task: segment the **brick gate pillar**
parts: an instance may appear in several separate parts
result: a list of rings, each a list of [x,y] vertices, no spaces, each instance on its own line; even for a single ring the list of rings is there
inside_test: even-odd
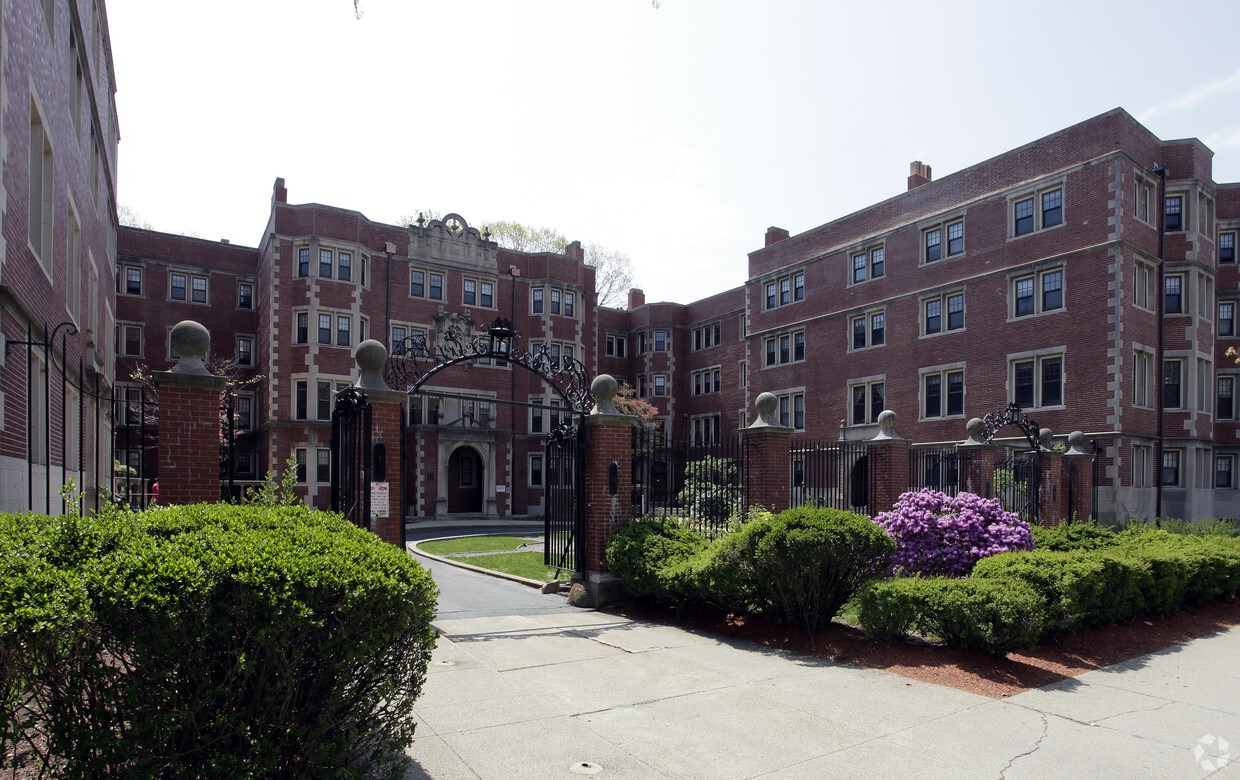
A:
[[[220,501],[220,451],[221,443],[220,400],[227,383],[225,378],[210,374],[203,362],[210,349],[211,338],[206,328],[197,322],[183,321],[173,327],[171,337],[172,347],[181,358],[168,372],[152,372],[152,380],[159,389],[158,412],[158,448],[159,502],[163,504],[188,504]]]
[[[1038,523],[1045,526],[1056,526],[1068,515],[1067,508],[1066,471],[1062,453],[1051,449],[1052,431],[1048,428],[1040,429],[1039,462],[1041,474],[1038,503]]]
[[[965,441],[955,446],[962,457],[961,489],[981,497],[992,498],[994,494],[995,446],[984,440],[985,430],[985,423],[980,418],[971,418],[965,428],[969,435]]]
[[[407,397],[404,392],[389,390],[381,373],[387,359],[387,348],[377,340],[365,340],[356,348],[355,359],[359,369],[359,378],[355,386],[364,392],[372,408],[371,439],[371,482],[372,486],[370,530],[386,542],[402,548],[406,545],[403,512],[403,473],[401,461],[401,418]],[[380,501],[386,487],[387,502]]]
[[[897,414],[890,410],[884,410],[878,415],[879,434],[867,441],[870,456],[873,460],[873,494],[869,496],[868,513],[872,517],[891,510],[901,494],[908,491],[910,483],[909,464],[910,442],[896,433]]]
[[[759,416],[754,422],[739,432],[746,454],[746,503],[750,506],[760,506],[775,514],[789,508],[791,483],[790,450],[792,428],[780,425],[777,417],[778,397],[771,393],[761,393],[754,402]]]
[[[1084,522],[1093,516],[1093,455],[1083,449],[1085,437],[1082,431],[1074,431],[1068,435],[1069,449],[1063,456],[1066,465],[1065,472],[1070,475],[1068,485],[1070,485],[1066,519],[1072,522]]]
[[[609,375],[603,374],[596,377],[591,384],[591,392],[595,399],[595,407],[583,420],[586,437],[586,451],[584,461],[585,514],[582,525],[585,541],[584,581],[574,582],[569,595],[570,604],[585,607],[604,606],[622,596],[623,590],[618,579],[610,573],[605,560],[606,541],[610,534],[629,520],[632,508],[632,429],[637,423],[637,417],[623,414],[613,405],[619,382]]]

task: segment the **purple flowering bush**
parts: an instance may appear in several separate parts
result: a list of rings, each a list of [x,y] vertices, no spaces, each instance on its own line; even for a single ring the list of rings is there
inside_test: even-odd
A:
[[[894,571],[907,575],[917,575],[967,577],[976,562],[982,558],[999,553],[1034,548],[1030,526],[1015,513],[1004,510],[998,501],[963,492],[953,496],[927,488],[902,494],[891,511],[880,514],[875,520],[897,541]]]

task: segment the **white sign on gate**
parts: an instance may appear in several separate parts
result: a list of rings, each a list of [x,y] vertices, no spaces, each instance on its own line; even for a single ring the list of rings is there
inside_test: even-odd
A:
[[[385,518],[389,516],[389,484],[386,482],[372,482],[370,486],[371,490],[370,494],[371,516]]]

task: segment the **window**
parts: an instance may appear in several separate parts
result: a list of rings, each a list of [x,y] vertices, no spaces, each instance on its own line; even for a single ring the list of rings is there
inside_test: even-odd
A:
[[[82,281],[83,275],[81,265],[81,227],[71,201],[68,213],[68,223],[70,227],[68,238],[67,253],[67,305],[69,313],[74,321],[80,322],[81,316]],[[93,329],[97,326],[93,321],[88,326]]]
[[[853,267],[852,282],[857,283],[867,280],[868,268],[867,255],[864,251],[853,255]]]
[[[122,338],[122,353],[126,356],[137,356],[139,357],[143,355],[143,329],[141,325],[131,324],[123,324],[118,327],[121,332]]]
[[[941,244],[942,236],[942,229],[938,227],[927,230],[924,234],[925,262],[929,263],[941,259],[942,255],[942,248]]]
[[[560,314],[560,304],[561,294],[559,290],[552,289],[550,292],[550,313],[555,314]]]
[[[331,278],[333,275],[333,252],[329,249],[320,249],[320,265],[318,275],[322,278]]]
[[[666,396],[666,375],[659,374],[654,376],[654,396]]]
[[[1209,391],[1213,383],[1213,368],[1210,360],[1202,358],[1197,358],[1197,380],[1196,385],[1198,397],[1197,406],[1198,411],[1205,412],[1210,411],[1209,400],[1210,402]]]
[[[295,343],[304,344],[308,341],[308,312],[297,312],[296,317],[296,339]]]
[[[1222,375],[1216,378],[1216,405],[1215,414],[1218,420],[1236,420],[1236,410],[1234,396],[1236,376],[1231,375]]]
[[[790,278],[784,278],[779,281],[779,302],[781,306],[789,304],[791,301],[791,285]]]
[[[302,483],[306,482],[307,456],[306,448],[295,448],[296,472],[297,482]]]
[[[1150,204],[1152,203],[1155,196],[1155,186],[1149,181],[1137,175],[1136,180],[1135,203],[1135,212],[1138,219],[1143,222],[1152,225]]]
[[[1153,385],[1155,376],[1154,369],[1154,353],[1138,349],[1134,354],[1133,392],[1134,405],[1143,408],[1152,408],[1154,404],[1155,390]]]
[[[1137,262],[1135,266],[1134,281],[1134,304],[1147,310],[1151,308],[1151,300],[1155,300],[1153,293],[1153,281],[1154,275],[1151,267],[1142,262]]]
[[[235,409],[235,425],[238,430],[250,430],[253,426],[253,399],[249,396],[240,395],[236,397]]]
[[[316,385],[317,419],[322,420],[329,420],[331,416],[332,396],[332,383],[329,381],[318,381]]]
[[[1164,486],[1180,486],[1180,475],[1181,451],[1173,449],[1174,450],[1163,450],[1162,457],[1161,481]]]
[[[1012,381],[1014,402],[1023,409],[1057,406],[1063,405],[1063,356],[1056,354],[1012,361]]]
[[[542,486],[543,482],[543,456],[539,455],[531,455],[529,463],[529,482],[530,486]]]
[[[793,297],[794,301],[799,301],[804,300],[805,292],[805,284],[804,273],[798,273],[793,276],[793,282],[794,290]],[[876,250],[879,252],[877,269],[873,275],[876,276],[882,276],[882,248]],[[716,323],[716,338],[718,335],[718,326]]]
[[[411,269],[410,274],[410,295],[414,297],[424,297],[426,288],[425,286],[426,272],[416,269]]]
[[[294,415],[296,420],[304,420],[307,418],[308,390],[308,384],[306,380],[297,380],[295,383],[295,404]]]
[[[922,382],[924,403],[923,410],[923,418],[964,416],[964,369],[954,369],[952,370],[934,370],[923,374]]]
[[[351,281],[351,252],[339,251],[337,254],[338,279],[342,281]]]
[[[330,482],[330,448],[317,448],[316,453],[316,481],[322,483]]]
[[[1170,195],[1165,197],[1164,216],[1164,232],[1175,232],[1184,230],[1183,210],[1184,200],[1184,195]]]
[[[1145,445],[1133,445],[1132,481],[1133,487],[1147,487],[1151,484],[1149,472],[1152,459],[1152,448]]]
[[[609,335],[606,338],[606,355],[614,357],[625,358],[626,337]]]
[[[654,332],[654,351],[666,351],[666,332],[661,330]]]
[[[1222,488],[1226,489],[1235,487],[1234,479],[1235,455],[1227,454],[1229,455],[1216,455],[1215,460],[1215,477],[1214,486],[1217,488]]]
[[[1183,292],[1183,275],[1169,275],[1164,278],[1164,312],[1169,314],[1174,313],[1183,313],[1184,309]]]
[[[463,283],[463,305],[476,305],[477,299],[477,281],[470,279],[465,279]]]
[[[29,195],[28,200],[29,212],[28,235],[30,247],[46,271],[50,272],[52,263],[53,211],[54,184],[53,175],[53,156],[51,142],[32,98],[31,105],[29,163]]]
[[[1035,315],[1063,309],[1063,269],[1060,267],[1013,279],[1013,316],[1018,317]]]
[[[779,279],[764,282],[766,309],[770,309],[804,299],[804,272],[799,272]]]
[[[331,344],[332,318],[330,314],[319,314],[318,341],[321,344]]]
[[[443,300],[443,295],[444,279],[442,274],[434,273],[429,273],[429,299],[436,300]]]
[[[950,256],[963,252],[964,228],[963,221],[958,221],[947,225],[947,255]]]
[[[885,344],[885,313],[880,312],[867,315],[853,316],[850,321],[851,333],[851,348],[855,350]]]
[[[530,428],[530,433],[539,433],[543,432],[543,410],[541,406],[536,405],[531,407]],[[537,399],[534,403],[541,403],[541,399]]]
[[[1166,359],[1163,365],[1163,391],[1162,398],[1163,408],[1174,409],[1182,408],[1183,404],[1182,391],[1182,361],[1178,359]]]
[[[494,283],[483,280],[480,284],[480,294],[479,305],[484,307],[491,308],[494,304]]]
[[[850,424],[855,425],[873,424],[877,422],[878,415],[883,409],[885,401],[885,383],[881,380],[857,381],[849,387],[850,405]]]
[[[1235,301],[1227,301],[1225,302],[1220,302],[1218,306],[1218,322],[1217,327],[1219,336],[1235,336]]]
[[[766,366],[780,365],[804,360],[805,352],[805,336],[804,331],[798,331],[769,337],[765,340],[766,358]]]
[[[804,429],[805,421],[804,393],[798,393],[778,394],[778,401],[779,425],[796,429]]]
[[[238,289],[238,307],[241,309],[253,309],[254,284],[240,281]]]
[[[1063,190],[1061,185],[1033,195],[1022,196],[1012,202],[1013,235],[1017,237],[1055,226],[1063,223]]]
[[[945,256],[952,256],[964,252],[964,225],[963,220],[958,219],[951,222],[925,229],[923,235],[924,263],[935,262]],[[944,255],[944,234],[946,234],[946,252]]]
[[[694,418],[692,422],[692,430],[693,440],[695,444],[714,443],[721,440],[721,420],[719,414]]]
[[[884,276],[885,270],[885,251],[883,247],[876,247],[866,251],[862,251],[853,255],[853,284]],[[795,277],[803,286],[803,273]]]
[[[303,247],[298,249],[298,256],[297,277],[309,277],[309,247]]]
[[[544,310],[544,289],[532,289],[532,300],[531,309],[532,313],[542,313]]]
[[[207,278],[200,276],[193,276],[191,279],[191,298],[194,303],[207,303]]]
[[[351,320],[349,316],[337,316],[337,337],[336,344],[339,346],[350,346],[350,324]]]
[[[142,269],[130,266],[125,268],[126,285],[125,290],[126,294],[131,295],[142,295]]]
[[[239,337],[237,343],[237,361],[239,366],[252,366],[253,337]]]
[[[1218,261],[1220,264],[1236,262],[1235,248],[1237,232],[1233,231],[1227,232],[1220,232],[1218,240]]]
[[[776,282],[770,282],[766,284],[766,308],[771,309],[776,307]]]
[[[1042,227],[1045,228],[1054,226],[1062,223],[1062,188],[1057,189],[1042,193],[1041,197],[1042,217]]]
[[[185,301],[187,298],[187,276],[183,273],[170,273],[170,299],[176,301]]]
[[[570,292],[564,292],[564,315],[570,317],[575,316],[574,311],[575,307],[574,302],[575,295]]]

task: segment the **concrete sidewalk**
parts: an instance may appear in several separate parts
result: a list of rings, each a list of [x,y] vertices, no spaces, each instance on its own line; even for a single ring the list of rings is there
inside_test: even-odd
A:
[[[813,659],[593,611],[561,611],[540,614],[438,619],[435,624],[442,633],[423,694],[417,702],[418,738],[408,751],[416,763],[406,778],[565,778],[591,774],[606,778],[899,777],[979,778],[1114,777],[1240,777],[1240,629],[1235,629],[1000,701],[879,671]]]

